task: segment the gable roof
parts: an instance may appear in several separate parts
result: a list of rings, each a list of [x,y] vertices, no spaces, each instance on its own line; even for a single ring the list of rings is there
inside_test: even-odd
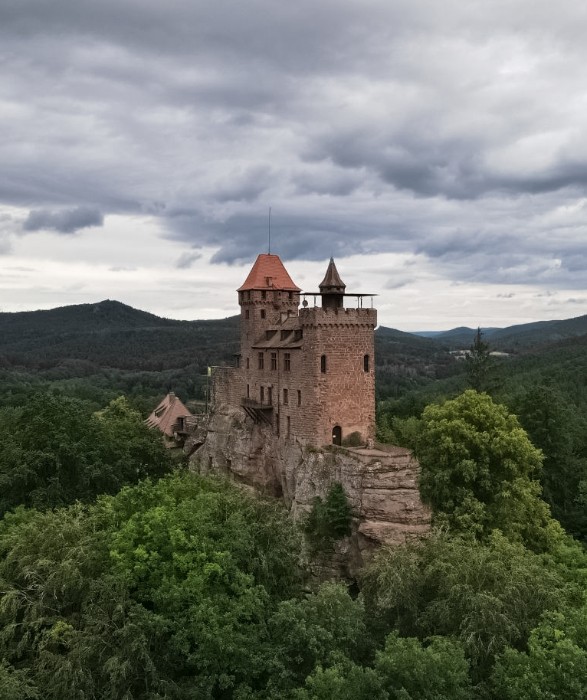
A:
[[[163,432],[166,436],[173,437],[174,432],[173,427],[179,418],[193,415],[174,393],[170,392],[158,405],[145,421],[146,425],[151,428],[157,428]]]
[[[236,291],[255,290],[268,290],[273,289],[291,291],[302,291],[294,283],[285,268],[279,256],[270,254],[259,254],[243,285]]]

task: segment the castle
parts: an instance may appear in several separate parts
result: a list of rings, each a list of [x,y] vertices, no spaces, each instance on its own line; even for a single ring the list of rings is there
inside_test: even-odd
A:
[[[278,255],[260,254],[243,284],[237,291],[241,312],[240,353],[234,368],[218,368],[214,377],[214,404],[243,409],[256,423],[268,425],[279,441],[298,440],[306,444],[318,446],[329,444],[364,444],[373,442],[375,427],[374,332],[378,315],[374,308],[363,308],[364,294],[348,294],[332,258],[318,292],[303,292],[295,285]],[[354,308],[346,308],[345,299],[355,299]],[[313,306],[308,305],[307,297],[313,298]]]

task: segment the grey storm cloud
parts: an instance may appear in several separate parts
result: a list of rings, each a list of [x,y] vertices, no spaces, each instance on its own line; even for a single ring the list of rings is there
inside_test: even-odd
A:
[[[526,282],[538,279],[561,286],[582,287],[585,265],[576,248],[587,236],[584,200],[587,195],[587,132],[584,121],[587,18],[581,0],[569,0],[563,13],[546,0],[515,0],[471,5],[457,0],[371,0],[302,0],[289,4],[266,0],[214,3],[177,0],[171,9],[163,2],[78,1],[73,13],[70,0],[0,4],[0,205],[30,209],[24,231],[47,229],[67,234],[102,224],[104,216],[145,214],[155,218],[166,235],[191,246],[216,247],[215,264],[247,261],[268,247],[268,208],[273,207],[272,246],[286,259],[312,259],[394,251],[428,258],[439,273],[455,280]],[[178,267],[189,267],[196,259],[188,251],[175,262]]]
[[[202,257],[201,253],[193,252],[187,252],[182,254],[176,262],[175,267],[179,269],[185,269],[189,268],[198,260]]]
[[[59,233],[68,234],[75,233],[81,229],[91,227],[102,226],[104,217],[98,209],[91,207],[77,207],[75,208],[55,211],[44,209],[30,211],[28,216],[23,225],[23,229],[30,232],[46,229],[54,230]]]

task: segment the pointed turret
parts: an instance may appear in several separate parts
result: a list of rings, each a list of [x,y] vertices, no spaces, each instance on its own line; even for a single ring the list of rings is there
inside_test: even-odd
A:
[[[322,308],[342,308],[346,286],[343,282],[339,274],[333,259],[331,256],[325,276],[319,287],[322,298]]]

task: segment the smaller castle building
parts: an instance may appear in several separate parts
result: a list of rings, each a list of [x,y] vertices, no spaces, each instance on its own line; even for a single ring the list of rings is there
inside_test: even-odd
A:
[[[260,254],[243,284],[238,290],[238,299],[241,310],[240,351],[236,368],[218,368],[214,378],[214,402],[244,411],[253,421],[267,425],[280,440],[297,440],[318,446],[350,442],[364,444],[373,439],[375,429],[374,331],[377,321],[376,309],[363,307],[364,297],[373,295],[348,294],[334,262],[330,260],[325,276],[316,292],[304,292],[293,282],[278,255]],[[308,297],[314,301],[308,305]]]

